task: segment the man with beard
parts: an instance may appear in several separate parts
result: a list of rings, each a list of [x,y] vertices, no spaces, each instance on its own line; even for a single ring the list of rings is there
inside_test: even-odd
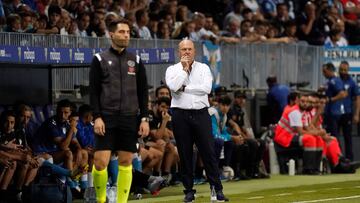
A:
[[[112,43],[111,48],[101,53],[96,54],[92,62],[90,70],[90,100],[91,104],[94,109],[94,120],[95,146],[93,176],[96,193],[97,202],[106,202],[107,167],[112,151],[116,152],[118,156],[119,170],[117,190],[117,202],[127,202],[132,180],[132,163],[133,155],[137,150],[136,146],[138,135],[145,138],[149,133],[149,123],[147,107],[148,101],[148,87],[145,68],[141,61],[139,56],[133,54],[127,51],[127,47],[130,39],[130,27],[128,22],[124,20],[119,20],[110,23],[108,28]],[[137,133],[137,115],[141,118],[139,129]]]
[[[168,112],[171,104],[171,99],[167,97],[161,97],[157,99],[155,111],[151,114],[150,118],[152,118],[150,121],[150,134],[151,140],[147,143],[152,143],[155,145],[161,145],[159,146],[152,146],[157,149],[162,150],[163,154],[163,160],[158,165],[154,167],[153,172],[153,176],[159,176],[161,172],[161,174],[169,183],[172,177],[171,173],[171,167],[176,163],[178,159],[178,154],[174,142],[175,142],[171,124],[171,116]],[[164,169],[161,171],[161,165]]]
[[[332,135],[338,137],[339,133],[338,125],[341,115],[345,113],[344,107],[343,100],[347,95],[342,80],[338,77],[335,76],[335,66],[331,63],[327,63],[322,66],[323,75],[327,80],[325,89],[325,93],[327,97],[327,103],[325,109],[324,123],[327,131]]]
[[[310,129],[305,129],[302,120],[302,113],[306,110],[307,104],[307,96],[303,95],[300,98],[299,103],[291,107],[286,109],[283,113],[281,118],[275,130],[275,134],[274,141],[279,145],[284,148],[299,148],[303,150],[303,173],[313,175],[318,174],[319,166],[319,161],[316,157],[317,152],[313,150],[316,149],[318,145],[316,136],[325,136],[326,132],[324,130]]]
[[[352,78],[348,73],[349,69],[349,63],[346,61],[341,61],[339,68],[339,73],[340,77],[344,84],[344,87],[347,93],[347,95],[343,101],[345,113],[341,115],[339,123],[339,127],[342,128],[345,144],[345,157],[353,161],[352,138],[351,134],[352,128],[352,122],[357,123],[359,122],[360,104],[360,94],[357,85]],[[355,109],[353,103],[353,102],[355,99]]]

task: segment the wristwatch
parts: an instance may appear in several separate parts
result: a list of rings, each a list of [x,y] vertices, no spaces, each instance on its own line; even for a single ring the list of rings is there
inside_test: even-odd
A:
[[[149,117],[142,117],[141,120],[141,122],[149,122]]]

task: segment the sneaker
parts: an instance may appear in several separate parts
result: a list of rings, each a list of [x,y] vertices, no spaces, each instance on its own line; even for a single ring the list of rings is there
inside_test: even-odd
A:
[[[195,190],[191,191],[187,193],[186,194],[183,200],[184,203],[192,203],[195,199],[195,191],[193,191]]]
[[[151,193],[152,194],[154,195],[155,194],[167,185],[167,180],[162,177],[158,176],[157,177],[149,179],[149,183],[147,188]]]
[[[170,181],[172,180],[172,175],[171,174],[167,174],[169,175],[165,175],[161,177],[166,180],[166,185],[170,185]]]
[[[221,190],[216,192],[218,193],[216,194],[217,198],[217,202],[227,202],[230,200],[226,197],[225,196]]]

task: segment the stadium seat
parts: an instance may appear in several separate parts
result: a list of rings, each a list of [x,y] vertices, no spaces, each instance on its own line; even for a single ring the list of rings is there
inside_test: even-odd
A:
[[[44,112],[43,111],[43,107],[41,106],[34,106],[33,109],[34,114],[35,118],[33,119],[37,122],[36,123],[40,124],[44,122],[45,120]]]
[[[53,105],[49,104],[47,105],[45,105],[43,109],[43,114],[44,112],[45,119],[47,119],[51,117],[55,114],[54,112]]]

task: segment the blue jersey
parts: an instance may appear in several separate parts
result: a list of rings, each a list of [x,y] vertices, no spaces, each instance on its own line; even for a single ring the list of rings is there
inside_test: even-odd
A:
[[[94,125],[92,122],[87,124],[86,124],[80,119],[78,123],[77,128],[78,130],[76,136],[82,148],[88,147],[94,147]]]
[[[348,95],[343,101],[345,112],[346,113],[352,113],[353,111],[353,99],[360,95],[359,93],[359,89],[357,85],[351,77],[350,76],[345,79],[342,80],[344,84],[344,89],[347,91]]]
[[[227,128],[226,124],[227,120],[227,116],[225,113],[225,115],[219,110],[216,108],[212,107],[208,109],[208,110],[211,117],[212,125],[212,133],[214,137],[215,138],[219,138],[225,141],[229,141],[231,140],[231,136],[228,131]]]
[[[267,96],[267,99],[268,103],[273,103],[273,102],[277,103],[279,109],[278,109],[281,113],[287,104],[287,98],[290,92],[290,88],[288,86],[280,84],[277,84],[271,87]]]
[[[70,128],[70,126],[68,122],[64,122],[58,121],[55,116],[53,116],[45,121],[40,127],[35,137],[33,145],[33,150],[38,153],[41,152],[55,152],[60,150],[56,143],[55,144],[54,139],[58,137],[65,138],[66,138],[66,134],[67,132]],[[76,139],[74,135],[73,134],[73,139]]]
[[[332,78],[328,78],[328,80],[326,84],[327,85],[326,90],[326,96],[330,98],[331,97],[335,97],[339,92],[344,90],[344,85],[342,81],[339,77],[330,77]],[[345,113],[344,107],[343,100],[337,100],[339,101],[331,102],[327,103],[325,110],[325,113],[331,115],[340,115]]]

